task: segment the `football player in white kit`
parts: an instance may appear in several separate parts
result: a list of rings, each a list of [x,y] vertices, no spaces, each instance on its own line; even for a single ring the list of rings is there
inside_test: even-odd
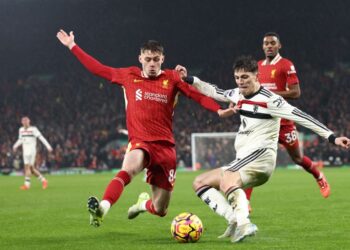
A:
[[[241,124],[235,140],[236,159],[220,168],[214,169],[197,176],[193,183],[193,188],[198,196],[215,212],[226,219],[229,225],[226,231],[221,237],[231,237],[232,242],[242,241],[245,237],[255,235],[257,228],[249,219],[248,201],[242,189],[261,185],[268,181],[275,167],[277,147],[280,123],[280,119],[283,118],[294,121],[299,124],[310,129],[331,143],[346,148],[350,148],[350,139],[346,137],[336,137],[331,130],[314,118],[286,102],[282,97],[262,87],[258,80],[258,64],[252,57],[239,57],[235,63],[233,70],[235,80],[238,88],[227,90],[221,90],[216,86],[202,81],[196,77],[186,77],[185,80],[190,83],[202,93],[219,101],[233,103],[232,114],[240,113]],[[179,65],[177,69],[183,76],[187,75],[186,68]],[[226,199],[221,193],[222,192],[226,195]]]
[[[46,180],[35,166],[36,153],[36,149],[37,139],[39,139],[45,146],[50,153],[52,150],[51,146],[38,129],[37,127],[30,125],[30,118],[26,116],[21,119],[22,126],[19,130],[19,137],[13,147],[14,152],[16,152],[17,148],[22,145],[24,166],[24,170],[25,180],[24,184],[20,188],[23,190],[28,190],[30,187],[30,179],[32,172],[42,183],[42,188],[45,189],[47,188],[48,184],[47,180]]]

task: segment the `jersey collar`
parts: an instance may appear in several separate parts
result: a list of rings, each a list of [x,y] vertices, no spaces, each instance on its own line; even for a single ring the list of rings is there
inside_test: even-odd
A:
[[[260,92],[263,88],[263,86],[259,86],[261,87],[258,89],[259,90],[254,93],[250,95],[244,96],[245,99],[250,99],[259,93],[260,93]]]
[[[278,63],[282,58],[282,56],[278,53],[270,63],[269,65],[274,65]],[[262,64],[263,65],[268,65],[267,62],[268,62],[267,59],[265,59]]]
[[[144,78],[150,78],[143,72],[145,71],[141,70],[141,76]],[[165,72],[162,70],[160,70],[156,77],[158,77]]]

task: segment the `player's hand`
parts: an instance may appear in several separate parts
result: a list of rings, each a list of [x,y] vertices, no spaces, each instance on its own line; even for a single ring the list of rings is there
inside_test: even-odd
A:
[[[51,147],[47,149],[49,153],[50,151],[50,154],[53,150],[52,147]]]
[[[229,117],[233,115],[237,112],[234,108],[229,108],[225,109],[219,109],[217,112],[219,116],[219,117],[224,118]]]
[[[72,30],[71,32],[70,30],[69,35],[62,29],[60,29],[56,36],[62,44],[70,49],[71,49],[75,46],[74,35]]]
[[[350,146],[350,139],[346,137],[337,137],[335,140],[335,145],[342,146],[340,147],[347,148],[347,150]]]
[[[234,103],[230,102],[229,107],[230,108],[232,108],[234,110],[235,114],[239,112],[240,109],[239,106]]]
[[[185,79],[183,78],[187,77],[187,69],[183,66],[181,65],[177,65],[175,68],[176,71],[179,72],[181,79]]]
[[[18,148],[13,147],[13,152],[16,153],[17,149]]]

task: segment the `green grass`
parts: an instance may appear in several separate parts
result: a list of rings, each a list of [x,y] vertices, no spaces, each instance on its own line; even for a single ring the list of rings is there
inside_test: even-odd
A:
[[[252,201],[253,212],[250,219],[259,227],[258,235],[238,244],[233,244],[226,240],[216,239],[226,228],[225,221],[214,213],[201,201],[197,198],[191,188],[191,182],[198,173],[178,172],[176,185],[167,217],[160,218],[144,213],[131,222],[126,217],[128,207],[135,202],[139,193],[150,188],[142,181],[141,175],[130,184],[117,204],[111,209],[102,226],[97,229],[88,225],[88,213],[86,209],[87,197],[94,194],[101,196],[112,175],[108,174],[61,176],[48,176],[49,186],[48,190],[42,190],[38,181],[32,178],[32,188],[28,191],[18,190],[24,177],[10,177],[0,176],[0,249],[143,249],[221,249],[350,249],[350,208],[349,204],[350,176],[348,167],[339,169],[327,169],[325,172],[332,187],[332,195],[327,199],[322,198],[315,182],[311,176],[301,171],[280,169],[275,172],[271,180],[265,185],[254,190]],[[194,244],[179,244],[170,237],[170,224],[173,217],[183,211],[189,211],[198,215],[204,223],[205,230],[200,241]]]

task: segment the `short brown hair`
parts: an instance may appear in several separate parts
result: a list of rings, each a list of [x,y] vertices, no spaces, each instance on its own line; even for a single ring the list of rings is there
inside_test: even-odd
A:
[[[243,70],[246,72],[257,73],[258,71],[258,66],[257,62],[253,57],[248,55],[249,56],[247,56],[244,55],[237,58],[233,66],[233,70],[234,72],[236,71]]]
[[[164,49],[162,45],[157,41],[153,40],[149,40],[143,44],[140,49],[142,53],[143,52],[147,50],[150,50],[152,52],[161,52],[159,53],[164,54]]]

